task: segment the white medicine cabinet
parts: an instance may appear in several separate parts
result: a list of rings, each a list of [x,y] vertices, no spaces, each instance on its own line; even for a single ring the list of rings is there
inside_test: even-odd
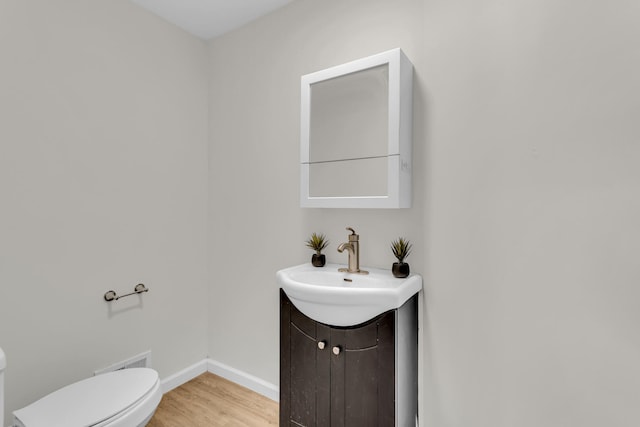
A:
[[[301,170],[300,207],[318,208],[411,208],[412,94],[413,65],[399,48],[302,76],[301,81]]]

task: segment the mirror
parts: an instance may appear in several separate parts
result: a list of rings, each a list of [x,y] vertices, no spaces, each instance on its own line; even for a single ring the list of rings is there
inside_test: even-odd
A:
[[[386,208],[402,208],[411,206],[411,139],[412,85],[413,67],[399,48],[390,51],[303,76],[301,82],[302,104],[301,127],[301,207]]]

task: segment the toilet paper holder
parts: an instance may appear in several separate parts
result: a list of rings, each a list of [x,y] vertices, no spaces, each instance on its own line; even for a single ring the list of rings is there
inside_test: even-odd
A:
[[[116,292],[112,290],[107,291],[104,295],[104,299],[108,302],[116,300],[129,296],[146,292],[150,291],[144,284],[140,283],[134,287],[134,292],[123,295],[118,296]]]

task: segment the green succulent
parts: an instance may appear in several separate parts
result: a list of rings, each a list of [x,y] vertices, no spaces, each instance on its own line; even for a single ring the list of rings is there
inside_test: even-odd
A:
[[[412,245],[409,240],[405,240],[405,239],[401,237],[397,240],[394,240],[391,244],[391,248],[394,255],[398,260],[399,263],[403,263],[405,258],[411,253]]]
[[[324,234],[318,234],[314,232],[311,236],[306,242],[306,246],[316,251],[317,254],[320,255],[322,250],[328,247],[329,241]]]

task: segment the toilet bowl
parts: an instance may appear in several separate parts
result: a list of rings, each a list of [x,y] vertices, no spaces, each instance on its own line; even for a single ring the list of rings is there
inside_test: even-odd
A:
[[[130,368],[95,376],[64,387],[19,410],[13,411],[15,427],[141,427],[146,425],[153,415],[162,397],[160,382],[156,371],[148,368]],[[0,349],[0,380],[3,371],[4,355]],[[0,415],[2,415],[2,407],[0,402]],[[2,394],[0,381],[0,399]]]
[[[153,415],[162,397],[159,379],[156,371],[148,368],[131,368],[108,373],[89,378],[64,387],[21,409],[14,411],[14,427],[144,427]]]

